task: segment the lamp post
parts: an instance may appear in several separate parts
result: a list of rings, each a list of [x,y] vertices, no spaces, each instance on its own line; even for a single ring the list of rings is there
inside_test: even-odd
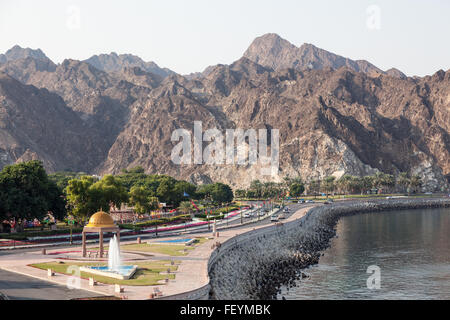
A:
[[[208,209],[208,207],[206,213],[208,214],[206,215],[208,224],[208,233],[210,230],[210,226],[211,220],[210,222],[210,217]]]
[[[243,217],[242,208],[240,205],[240,210],[241,220],[241,224],[243,224]]]
[[[229,225],[229,217],[228,206],[228,202],[226,206],[227,221],[227,228]]]
[[[70,228],[70,243],[72,246],[73,242],[73,228],[74,220],[73,216],[69,216],[68,221]]]

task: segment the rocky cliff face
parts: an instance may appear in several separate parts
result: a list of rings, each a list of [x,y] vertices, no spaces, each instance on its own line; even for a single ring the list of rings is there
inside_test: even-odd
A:
[[[33,158],[44,159],[49,169],[86,170],[93,173],[117,173],[124,168],[142,166],[150,173],[164,173],[196,182],[221,181],[229,183],[236,187],[246,187],[254,178],[266,181],[282,181],[283,177],[300,175],[306,179],[320,178],[330,175],[340,176],[344,174],[365,175],[381,171],[395,174],[404,171],[421,175],[428,190],[435,190],[446,184],[450,177],[450,107],[450,72],[439,71],[433,75],[421,78],[408,78],[397,70],[382,71],[367,62],[357,62],[331,54],[309,45],[298,48],[273,34],[256,40],[241,59],[230,65],[210,66],[205,72],[187,77],[175,74],[164,77],[135,66],[107,72],[98,69],[86,62],[67,60],[53,68],[36,68],[36,58],[29,57],[0,64],[0,70],[31,86],[25,86],[16,81],[14,86],[21,90],[2,90],[3,101],[20,116],[7,118],[4,122],[0,164]],[[194,121],[202,121],[204,130],[217,127],[224,135],[226,129],[278,129],[280,134],[280,170],[277,176],[261,176],[261,165],[175,165],[171,159],[171,153],[176,143],[171,141],[173,130],[183,128],[193,132]],[[32,131],[32,141],[19,137],[15,127],[34,127],[36,123],[48,125],[52,130]],[[65,123],[67,118],[74,118],[69,129],[81,135],[76,139],[69,137],[58,123]],[[58,105],[57,112],[43,110],[40,117],[33,116],[31,109],[36,104],[42,107]],[[23,97],[37,102],[23,104],[11,101]],[[56,143],[53,139],[63,139],[70,147],[71,151]],[[56,102],[47,103],[47,96],[60,99]],[[57,145],[51,151],[46,145]],[[81,154],[74,157],[75,148]]]
[[[0,165],[4,165],[16,162],[40,159],[50,171],[74,168],[87,172],[91,171],[103,160],[103,156],[97,151],[101,148],[105,148],[106,142],[101,132],[87,128],[77,116],[65,103],[61,97],[46,90],[23,84],[7,75],[0,73]]]

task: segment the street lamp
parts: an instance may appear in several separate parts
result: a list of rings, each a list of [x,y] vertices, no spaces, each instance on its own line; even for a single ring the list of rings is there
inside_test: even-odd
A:
[[[228,204],[227,202],[226,208],[226,212],[227,218],[226,216],[227,224],[227,228],[229,225],[229,217],[228,208]]]
[[[240,205],[240,210],[241,220],[241,224],[243,224],[243,215],[242,208]]]

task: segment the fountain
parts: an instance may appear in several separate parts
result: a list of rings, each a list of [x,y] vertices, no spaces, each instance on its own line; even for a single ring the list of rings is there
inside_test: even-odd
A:
[[[122,265],[120,253],[120,249],[118,241],[116,235],[111,239],[109,244],[108,259],[108,266],[102,267],[81,267],[79,271],[84,271],[90,273],[118,279],[123,280],[127,280],[131,278],[137,269],[136,265],[132,266]]]
[[[118,243],[117,238],[114,234],[114,236],[110,241],[108,255],[108,269],[113,271],[118,273],[122,264],[121,261],[119,244]]]

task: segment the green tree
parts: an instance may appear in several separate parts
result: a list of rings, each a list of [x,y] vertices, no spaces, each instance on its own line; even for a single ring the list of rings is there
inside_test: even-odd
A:
[[[361,180],[362,190],[366,192],[366,193],[374,187],[375,179],[375,177],[373,176],[364,176]]]
[[[363,188],[363,180],[361,177],[355,176],[351,176],[351,178],[349,182],[349,192],[353,193],[353,194],[362,192]]]
[[[174,186],[174,192],[176,195],[176,199],[174,200],[178,203],[189,198],[196,199],[198,198],[196,192],[197,187],[193,184],[186,181],[177,181]],[[184,196],[185,193],[189,195],[190,196]]]
[[[328,193],[330,193],[334,192],[335,188],[335,181],[337,179],[333,176],[329,176],[325,178],[322,184],[323,189],[328,196]]]
[[[176,180],[170,177],[163,177],[160,181],[160,182],[157,188],[156,193],[157,197],[159,198],[161,202],[173,204],[179,199],[179,195],[177,196],[173,191],[175,186]]]
[[[158,209],[158,202],[157,198],[153,197],[151,192],[148,188],[140,186],[135,186],[131,188],[129,195],[129,204],[135,207],[135,212],[142,214],[148,213],[154,210]]]
[[[320,191],[321,184],[321,180],[317,179],[309,182],[308,187],[308,194],[312,194],[317,195]]]
[[[259,180],[253,180],[250,185],[249,189],[253,191],[256,198],[260,198],[262,197],[263,185]]]
[[[385,187],[388,193],[392,191],[392,190],[395,186],[395,178],[393,175],[389,174],[384,174],[383,177],[382,183],[383,187]]]
[[[410,180],[410,187],[413,191],[414,193],[418,192],[420,187],[422,186],[422,180],[420,176],[418,175],[413,175]]]
[[[9,218],[13,217],[20,220],[25,219],[41,219],[47,215],[48,211],[52,211],[53,215],[57,218],[61,218],[65,216],[65,204],[62,192],[53,181],[50,181],[41,161],[30,161],[23,163],[17,164],[4,167],[0,174],[0,198],[1,202],[0,207],[0,216]]]
[[[349,175],[343,175],[336,183],[337,186],[340,192],[347,194],[349,193],[352,180],[353,177]]]
[[[213,186],[211,195],[214,202],[219,203],[227,203],[232,201],[234,197],[233,191],[232,191],[231,187],[225,184],[221,183],[214,183]]]
[[[303,184],[301,183],[295,183],[291,184],[289,189],[290,191],[290,196],[294,197],[298,197],[302,195],[305,190],[305,188]]]
[[[192,209],[192,205],[190,201],[184,201],[182,202],[181,202],[179,206],[179,210],[183,212],[185,214],[186,214],[190,213]]]
[[[84,176],[79,179],[70,180],[66,189],[67,197],[71,209],[71,213],[79,220],[84,221],[91,215],[101,209],[107,212],[109,212],[111,204],[117,207],[120,207],[122,203],[128,202],[128,194],[126,188],[122,185],[118,179],[111,175],[106,175],[103,179],[99,180],[91,176]]]
[[[213,183],[215,184],[203,185],[197,189],[197,193],[204,199],[210,199],[214,202],[218,204],[231,202],[233,200],[234,196],[232,189],[228,185],[221,183]]]
[[[239,189],[235,191],[235,197],[238,198],[245,198],[246,196],[246,191],[242,189]]]
[[[410,179],[408,173],[404,172],[402,172],[398,175],[397,179],[397,183],[400,187],[403,192],[406,192],[408,187],[410,184]]]
[[[85,221],[87,217],[96,212],[100,208],[96,202],[96,199],[92,199],[92,195],[90,192],[90,187],[97,181],[94,177],[90,176],[83,176],[78,179],[73,179],[69,181],[66,190],[67,198],[71,213],[74,217],[80,221]]]
[[[55,182],[58,187],[64,192],[66,187],[67,187],[69,181],[73,179],[79,178],[82,176],[86,175],[86,173],[81,173],[83,172],[78,173],[74,172],[55,172],[57,173],[49,174],[49,179],[54,182]]]
[[[144,169],[141,167],[137,167],[129,170],[122,170],[122,173],[119,175],[117,177],[123,186],[125,186],[129,191],[134,186],[147,186],[148,188],[154,190],[147,185],[149,181],[149,176],[145,174]]]
[[[112,175],[105,175],[101,180],[96,182],[91,186],[89,188],[89,193],[91,197],[91,201],[97,205],[97,210],[102,209],[107,212],[109,212],[111,204],[119,209],[122,203],[128,203],[128,193],[126,188],[121,184],[119,180]]]
[[[254,199],[256,198],[256,194],[254,190],[252,190],[250,189],[246,191],[246,197],[249,199]]]
[[[213,185],[211,184],[204,184],[206,185],[201,185],[197,187],[196,193],[200,199],[204,199],[205,200],[213,198],[212,197]]]

